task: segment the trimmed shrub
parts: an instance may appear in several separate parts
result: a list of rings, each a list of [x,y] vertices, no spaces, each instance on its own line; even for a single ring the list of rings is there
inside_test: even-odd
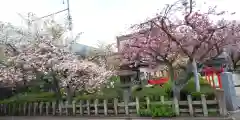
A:
[[[139,111],[139,116],[148,117],[171,117],[175,116],[175,111],[173,111],[173,109],[171,105],[163,104],[150,104],[150,109],[145,108],[141,107],[141,109]]]
[[[194,101],[195,100],[200,100],[201,98],[201,94],[204,94],[206,97],[206,99],[214,99],[215,97],[215,89],[208,83],[207,82],[203,77],[200,77],[200,85],[201,87],[200,92],[196,92],[195,84],[194,79],[195,78],[191,78],[186,86],[181,90],[181,94],[185,94],[185,96],[190,95],[192,95]]]
[[[50,101],[55,101],[56,99],[56,97],[54,93],[50,92],[42,92],[40,93],[31,93],[19,94],[4,100],[0,101],[0,103],[20,103],[31,102],[35,102]]]
[[[94,99],[105,99],[120,98],[122,96],[123,92],[123,91],[120,87],[117,87],[113,88],[105,88],[100,91],[96,93],[90,94],[77,95],[74,100],[79,101],[79,100]]]
[[[132,92],[132,96],[136,97],[137,95],[139,98],[143,98],[147,96],[151,99],[149,100],[155,101],[157,100],[158,101],[160,100],[160,96],[165,96],[166,99],[169,99],[171,92],[172,87],[171,83],[167,83],[161,86],[159,85],[157,85],[150,87],[144,87],[140,89],[142,90],[133,90]]]

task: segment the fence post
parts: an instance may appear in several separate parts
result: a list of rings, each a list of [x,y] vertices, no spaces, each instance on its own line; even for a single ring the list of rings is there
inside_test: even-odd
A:
[[[219,110],[220,115],[222,116],[226,116],[227,115],[226,102],[225,98],[224,91],[223,89],[216,89],[216,98],[218,102]]]
[[[7,115],[11,115],[11,108],[10,110],[11,106],[9,102],[7,105]]]
[[[22,110],[23,112],[22,105],[20,102],[18,105],[18,115],[22,115]]]
[[[2,109],[3,107],[1,103],[0,106],[1,107],[0,110],[1,113],[0,114],[2,113]]]
[[[4,113],[3,112],[3,107],[1,103],[0,105],[0,114]]]
[[[208,115],[207,103],[206,98],[204,94],[202,94],[201,97],[202,107],[204,116],[207,117]]]
[[[83,111],[82,104],[83,103],[81,99],[79,102],[80,109],[79,107],[80,113],[80,115],[83,115]]]
[[[140,108],[139,103],[139,99],[140,98],[136,97],[136,102],[135,100],[136,104],[136,107],[137,115],[139,115],[139,110]]]
[[[88,99],[86,102],[87,112],[87,114],[90,115],[90,101]]]
[[[149,97],[146,97],[146,102],[148,111],[150,108],[150,101]]]
[[[0,115],[2,112],[2,108],[3,108],[2,104],[0,104]]]
[[[54,102],[56,101],[52,102],[52,114],[55,115],[56,115],[56,102]]]
[[[49,107],[50,103],[48,101],[46,104],[46,116],[48,116],[49,112]]]
[[[76,114],[76,101],[72,101],[73,113],[74,117]]]
[[[12,110],[12,114],[13,116],[16,115],[16,103],[13,103]]]
[[[62,116],[62,110],[63,102],[61,100],[59,103],[59,115]]]
[[[6,116],[7,112],[6,104],[3,104],[3,111]]]
[[[68,101],[65,101],[64,108],[65,108],[66,116],[70,115],[68,113]]]
[[[3,112],[6,116],[7,113],[6,104],[3,104]]]
[[[105,98],[104,101],[104,115],[107,115],[108,114],[107,105],[108,102]]]
[[[25,113],[22,114],[26,115],[26,108],[27,110],[26,106],[27,108],[27,103],[24,103],[24,107],[23,110],[24,108],[23,112]]]
[[[1,104],[1,114],[4,113],[4,104]]]
[[[39,111],[40,113],[38,114],[42,115],[43,109],[42,111],[43,106],[43,102],[40,102],[39,107]]]
[[[161,103],[164,104],[165,104],[164,96],[160,96]]]
[[[188,101],[189,111],[190,116],[193,116],[194,114],[193,110],[192,99],[191,95],[188,95],[187,98]]]
[[[3,112],[4,114],[4,104],[1,104],[1,116],[2,114]]]
[[[4,105],[4,113],[6,116],[7,112],[7,107],[5,103]]]
[[[20,116],[19,115],[19,107],[20,107],[18,102],[17,104],[16,102],[16,115]]]
[[[38,103],[34,102],[34,106],[33,115],[36,116],[36,112],[37,106]]]
[[[30,101],[28,104],[28,115],[31,116],[31,105],[32,105]]]
[[[1,115],[4,114],[4,104],[1,104]]]
[[[114,98],[114,109],[115,115],[118,115],[118,99],[116,98]]]
[[[174,97],[173,103],[174,101],[174,107],[176,115],[177,116],[181,115],[180,114],[179,109],[179,105],[177,97]]]
[[[95,115],[98,115],[98,99],[95,99],[94,103]]]

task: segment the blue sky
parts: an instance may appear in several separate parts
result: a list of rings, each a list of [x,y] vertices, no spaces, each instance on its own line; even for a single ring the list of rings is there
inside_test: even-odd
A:
[[[88,45],[95,46],[97,41],[104,41],[108,43],[116,42],[115,41],[116,36],[126,33],[127,29],[133,24],[138,23],[154,16],[158,10],[162,8],[167,3],[171,3],[176,0],[121,0],[120,0],[70,0],[70,5],[74,28],[73,27],[74,34],[79,32],[83,32],[82,36],[78,42]],[[67,4],[63,4],[63,0],[5,0],[1,1],[0,14],[1,14],[0,21],[9,22],[15,25],[23,25],[23,21],[17,13],[19,13],[26,16],[28,12],[32,12],[39,16],[43,16],[47,14],[52,13],[65,8]],[[237,15],[235,17],[231,17],[231,19],[235,19],[240,17],[238,14],[238,8],[237,0],[205,0],[210,4],[214,4],[218,5],[222,9],[237,12]],[[63,13],[55,16],[56,20],[61,22],[66,14],[67,13]]]

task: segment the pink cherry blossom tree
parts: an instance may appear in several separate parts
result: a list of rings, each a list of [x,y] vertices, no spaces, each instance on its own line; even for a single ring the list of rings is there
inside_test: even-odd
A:
[[[210,16],[219,16],[224,14],[224,11],[220,13],[216,12],[215,8],[209,8],[208,12],[204,12],[194,11],[195,5],[195,1],[191,0],[181,0],[171,5],[167,5],[157,17],[140,24],[136,25],[136,27],[139,32],[133,39],[133,45],[126,45],[124,50],[128,50],[122,55],[129,63],[134,62],[143,61],[145,60],[149,65],[159,63],[165,63],[169,68],[169,63],[173,62],[179,56],[183,57],[188,59],[191,64],[191,68],[194,73],[196,86],[196,91],[200,91],[199,79],[198,75],[197,66],[197,62],[203,62],[216,56],[219,55],[224,47],[225,46],[231,44],[227,41],[235,36],[228,33],[233,32],[231,25],[227,21],[221,20],[215,22],[210,19]],[[129,50],[125,48],[134,48]],[[143,33],[143,35],[138,35]]]
[[[174,79],[175,79],[176,76],[174,74],[178,66],[182,61],[183,60],[177,47],[175,43],[171,41],[163,31],[155,27],[151,27],[150,29],[147,29],[140,32],[131,37],[131,42],[125,44],[125,45],[121,51],[122,55],[122,58],[125,60],[123,64],[129,64],[133,63],[133,62],[141,65],[141,64],[152,68],[156,67],[160,65],[164,65],[167,66],[170,81],[174,83],[175,83]],[[173,83],[173,90],[174,96],[179,96],[179,92],[176,91],[176,87]]]
[[[230,45],[228,45],[226,49],[227,49],[227,53],[228,52],[231,59],[232,65],[233,70],[238,70],[240,65],[240,36],[239,38],[240,34],[240,23],[236,21],[233,21],[231,25],[232,26],[231,28],[231,32],[227,33],[230,34],[232,36],[229,40],[228,43],[229,41],[231,42]]]

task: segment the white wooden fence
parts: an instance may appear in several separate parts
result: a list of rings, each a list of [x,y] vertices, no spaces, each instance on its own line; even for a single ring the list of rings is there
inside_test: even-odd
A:
[[[163,96],[160,97],[160,101],[150,101],[149,97],[146,97],[144,102],[140,101],[140,99],[136,96],[135,101],[129,102],[127,105],[123,102],[119,102],[118,99],[106,99],[102,100],[98,99],[92,100],[83,100],[77,101],[79,102],[74,101],[70,104],[66,102],[32,102],[20,104],[15,103],[7,104],[0,104],[0,114],[6,116],[6,115],[35,116],[48,116],[52,115],[65,116],[73,116],[77,115],[86,116],[97,116],[102,115],[109,116],[130,115],[128,114],[134,115],[138,115],[140,108],[140,104],[145,104],[149,108],[151,104],[165,104],[172,105],[176,115],[178,116],[183,115],[193,116],[200,115],[205,116],[209,116],[209,113],[215,112],[219,115],[224,116],[226,115],[226,109],[224,96],[222,90],[216,90],[218,91],[216,95],[217,96],[215,100],[206,100],[205,95],[201,95],[201,100],[197,101],[193,101],[191,95],[187,96],[187,101],[178,101],[176,98],[171,101],[165,101]]]

